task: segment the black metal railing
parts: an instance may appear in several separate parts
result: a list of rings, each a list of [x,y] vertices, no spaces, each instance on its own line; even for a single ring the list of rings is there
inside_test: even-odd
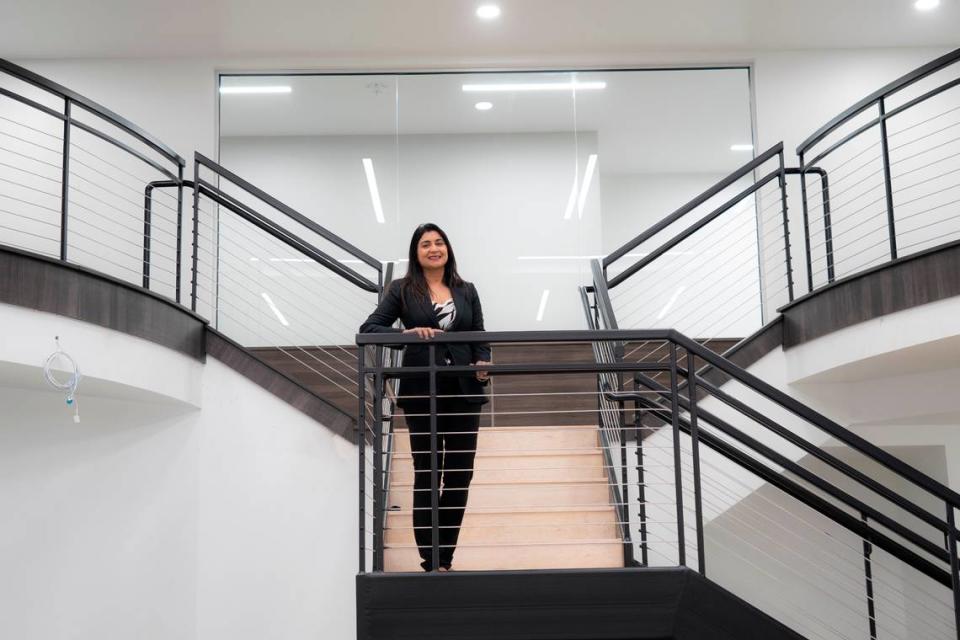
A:
[[[355,414],[358,353],[350,347],[354,330],[376,304],[384,287],[385,265],[322,226],[198,152],[194,161],[191,308],[208,318],[215,328],[280,370],[293,376],[350,414]]]
[[[13,63],[0,59],[0,226],[5,244],[83,266],[179,300],[181,273],[181,227],[185,161],[167,146],[132,123],[95,102]],[[152,214],[145,220],[144,184],[165,180],[174,190],[151,204]]]
[[[655,362],[606,361],[528,362],[484,367],[493,376],[536,374],[542,378],[580,372],[622,375],[636,381],[636,390],[583,389],[616,405],[619,431],[625,435],[617,443],[601,438],[593,425],[594,444],[587,447],[605,461],[603,466],[618,468],[619,505],[613,493],[596,494],[588,506],[608,509],[616,516],[619,548],[629,534],[633,557],[646,566],[680,565],[694,568],[809,637],[957,638],[957,533],[953,513],[960,505],[959,494],[736,366],[695,341],[674,331],[601,331],[470,333],[442,334],[425,344],[432,354],[450,343],[580,343],[599,344],[662,343],[669,359]],[[383,523],[383,501],[402,502],[409,483],[387,489],[387,474],[399,472],[376,463],[384,445],[378,396],[360,404],[367,437],[360,437],[360,571],[409,570],[417,564],[417,544],[398,535],[413,530],[410,507]],[[550,482],[541,482],[544,499],[518,502],[512,485],[496,491],[486,484],[472,486],[457,553],[469,569],[502,568],[496,561],[517,543],[504,536],[484,537],[478,514],[489,515],[501,499],[506,510],[557,508]],[[441,479],[445,471],[437,449],[440,436],[437,389],[445,376],[471,374],[478,368],[451,366],[397,367],[378,360],[360,363],[361,380],[387,380],[419,375],[431,379],[429,448],[430,466],[412,471],[430,474],[429,527],[434,568],[441,554]],[[849,462],[853,453],[898,477],[917,499],[910,499]],[[564,428],[541,428],[538,441],[525,441],[524,456],[571,450],[551,448]],[[421,343],[415,336],[363,334],[356,337],[359,345],[408,345]],[[524,558],[558,545],[555,522],[554,534],[523,538]],[[722,390],[697,374],[696,359],[722,371],[731,380]],[[599,557],[588,549],[610,542],[584,537],[581,551],[566,549],[565,558],[581,553],[586,567]],[[476,457],[505,455],[502,441],[483,441],[482,429]],[[502,519],[498,531],[520,526]],[[611,409],[598,406],[594,423]],[[669,428],[650,428],[648,421],[658,421]],[[563,477],[552,486],[577,484]],[[620,552],[618,560],[629,564],[629,554]],[[362,384],[363,393],[380,386]],[[372,403],[374,415],[364,411]]]
[[[774,316],[778,307],[794,299],[794,287],[790,235],[787,215],[786,174],[782,144],[775,145],[604,258],[601,267],[606,285],[611,291],[619,327],[670,326],[704,339],[748,335]],[[634,258],[625,268],[620,266],[626,258]]]
[[[806,254],[807,288],[812,291],[875,266],[960,239],[960,64],[960,48],[914,70],[854,104],[818,130],[798,146]],[[807,183],[811,174],[820,183],[812,187]],[[829,171],[832,184],[825,183],[823,171]]]

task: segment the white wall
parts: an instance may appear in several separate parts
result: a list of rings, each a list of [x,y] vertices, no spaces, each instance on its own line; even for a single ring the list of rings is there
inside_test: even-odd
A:
[[[4,327],[54,320],[65,347],[89,377],[80,382],[80,423],[75,425],[60,393],[44,387],[39,364],[53,348],[51,335],[21,329],[17,343],[0,342],[0,470],[0,507],[8,516],[0,533],[0,636],[15,638],[254,638],[353,637],[355,624],[354,598],[350,584],[356,571],[356,448],[216,360],[200,365],[145,341],[62,318],[11,307],[2,308]],[[175,378],[178,366],[201,368],[190,402],[161,390],[140,387],[135,373],[112,380],[93,373],[123,370],[138,353],[137,366],[151,377]],[[40,355],[30,365],[22,364],[26,350]]]

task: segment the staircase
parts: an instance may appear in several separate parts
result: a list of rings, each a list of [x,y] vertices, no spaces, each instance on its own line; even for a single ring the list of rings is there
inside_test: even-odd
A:
[[[457,571],[552,569],[623,567],[623,545],[619,535],[617,512],[613,503],[595,425],[574,426],[484,427],[480,430],[474,476],[454,563]],[[384,571],[422,571],[412,529],[413,466],[407,429],[396,430],[392,472],[387,502],[389,510],[386,518]]]

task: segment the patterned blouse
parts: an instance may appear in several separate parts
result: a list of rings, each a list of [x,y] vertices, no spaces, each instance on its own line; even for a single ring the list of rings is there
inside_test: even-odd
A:
[[[434,303],[434,308],[437,315],[437,321],[440,328],[445,331],[449,329],[452,325],[456,317],[456,307],[452,298],[442,303]]]

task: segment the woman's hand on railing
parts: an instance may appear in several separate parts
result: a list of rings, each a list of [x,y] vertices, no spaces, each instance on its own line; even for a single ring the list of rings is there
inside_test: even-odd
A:
[[[404,334],[415,334],[424,340],[433,338],[438,334],[443,333],[443,330],[430,327],[415,327],[403,331]]]
[[[485,382],[489,380],[489,373],[486,371],[476,371],[476,377],[478,381]],[[492,365],[493,361],[479,360],[472,364],[472,366]]]

